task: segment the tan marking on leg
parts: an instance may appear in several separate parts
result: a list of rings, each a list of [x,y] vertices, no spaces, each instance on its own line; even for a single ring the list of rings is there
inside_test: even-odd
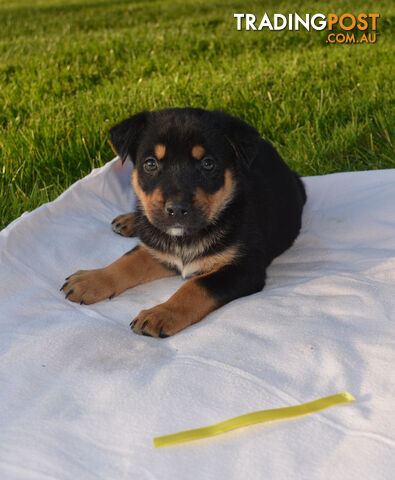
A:
[[[219,307],[218,302],[211,296],[207,290],[198,283],[197,279],[203,276],[202,275],[187,282],[167,301],[153,308],[141,312],[131,325],[135,333],[149,335],[155,337],[163,337],[172,335],[193,324],[198,322],[215,309]]]
[[[195,193],[194,202],[197,207],[203,209],[206,213],[208,220],[211,221],[221,212],[233,197],[235,190],[235,185],[231,171],[227,169],[224,176],[224,185],[219,190],[212,194],[205,192],[200,188],[197,188]]]
[[[203,146],[199,145],[195,145],[192,149],[192,157],[193,157],[197,160],[198,160],[202,159],[205,153],[205,150]]]
[[[175,273],[167,268],[157,260],[151,256],[145,248],[140,248],[127,255],[123,256],[105,268],[93,270],[79,271],[71,275],[62,289],[69,300],[86,304],[91,304],[110,297],[116,296],[129,288],[158,279],[175,275]]]
[[[132,182],[135,192],[137,196],[141,202],[145,213],[149,221],[152,223],[153,219],[152,215],[155,210],[164,209],[164,200],[163,195],[159,187],[155,189],[152,193],[148,194],[145,193],[140,186],[138,180],[138,175],[137,170],[134,170],[132,174]]]
[[[163,144],[159,143],[155,145],[154,150],[155,155],[158,160],[162,160],[164,157],[166,153],[166,146]]]
[[[120,215],[115,218],[112,222],[112,230],[116,233],[120,234],[127,237],[135,236],[134,217],[134,211],[129,213]]]

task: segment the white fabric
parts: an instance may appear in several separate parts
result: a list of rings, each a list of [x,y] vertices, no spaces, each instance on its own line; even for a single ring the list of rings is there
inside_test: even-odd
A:
[[[135,245],[136,241],[112,233],[110,223],[114,216],[132,209],[135,201],[130,186],[131,164],[115,159],[72,186],[56,200],[20,217],[0,233],[0,479],[205,479],[391,479],[395,470],[394,377],[395,263],[395,170],[337,174],[305,179],[309,198],[305,209],[302,232],[293,247],[270,265],[267,284],[263,292],[229,303],[199,323],[165,340],[137,336],[129,330],[129,324],[139,311],[164,301],[184,282],[178,277],[158,281],[132,289],[112,300],[85,307],[67,301],[59,290],[65,277],[79,269],[97,268],[112,262]],[[358,401],[297,419],[246,428],[206,440],[155,450],[152,443],[153,437],[213,423],[251,411],[292,405],[348,390]]]

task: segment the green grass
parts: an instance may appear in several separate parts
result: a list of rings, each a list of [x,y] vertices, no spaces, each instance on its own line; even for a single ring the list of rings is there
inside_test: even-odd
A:
[[[76,180],[114,157],[107,141],[109,127],[136,111],[174,106],[190,106],[224,109],[248,121],[275,144],[286,161],[303,175],[314,175],[342,171],[395,167],[391,129],[393,125],[393,70],[394,49],[391,27],[394,16],[393,1],[383,0],[379,9],[374,1],[332,1],[329,7],[322,1],[287,2],[184,0],[141,1],[103,0],[0,0],[0,229],[21,214],[53,199]],[[265,11],[273,13],[380,13],[378,42],[372,45],[326,45],[327,31],[237,32],[233,12],[247,12],[262,15]]]

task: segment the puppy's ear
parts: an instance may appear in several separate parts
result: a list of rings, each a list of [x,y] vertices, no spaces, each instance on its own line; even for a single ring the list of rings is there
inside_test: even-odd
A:
[[[262,139],[257,130],[243,121],[237,118],[220,111],[214,111],[213,113],[215,114],[226,139],[231,146],[239,163],[240,163],[243,169],[248,170],[256,156]]]
[[[135,161],[135,157],[138,145],[139,138],[148,120],[149,113],[147,110],[142,112],[138,113],[114,126],[109,133],[111,142],[118,155],[121,159],[123,163],[129,154],[131,157],[132,161]]]

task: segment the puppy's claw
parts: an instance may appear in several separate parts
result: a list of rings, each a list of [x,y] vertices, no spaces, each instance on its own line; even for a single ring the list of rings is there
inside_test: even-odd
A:
[[[163,332],[163,328],[161,326],[159,334],[159,338],[167,338],[170,336],[168,335],[167,334]]]
[[[61,292],[68,284],[68,282],[65,282],[60,289]]]
[[[65,298],[66,300],[69,296],[70,295],[75,291],[73,290],[71,290],[66,294]]]
[[[135,236],[134,225],[134,212],[129,212],[131,213],[122,214],[113,219],[112,223],[111,221],[112,230],[116,233],[126,237]]]

